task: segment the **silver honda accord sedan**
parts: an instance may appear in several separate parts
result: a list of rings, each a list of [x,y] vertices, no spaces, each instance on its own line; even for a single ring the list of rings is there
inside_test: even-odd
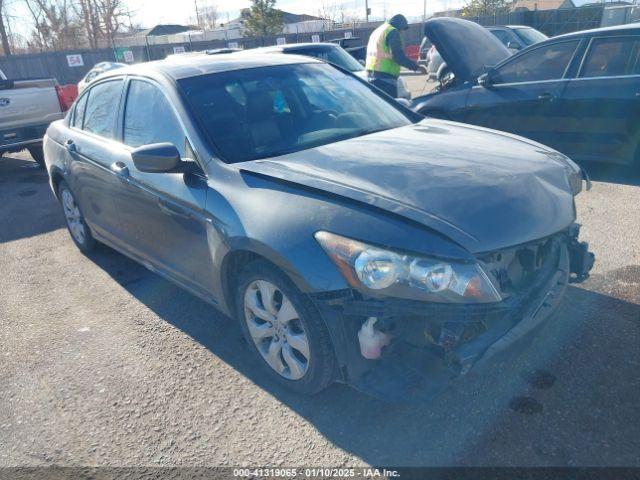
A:
[[[235,52],[221,55],[193,55],[128,67],[105,74],[87,87],[65,119],[50,125],[44,143],[46,164],[53,191],[60,202],[73,242],[88,255],[98,242],[116,249],[238,319],[252,351],[273,380],[301,393],[314,393],[339,380],[391,401],[428,395],[454,377],[461,377],[502,355],[515,354],[519,340],[532,337],[557,307],[568,283],[585,280],[593,264],[593,256],[579,237],[574,200],[584,184],[580,168],[565,156],[545,146],[512,135],[446,121],[423,119],[354,75],[308,57]]]

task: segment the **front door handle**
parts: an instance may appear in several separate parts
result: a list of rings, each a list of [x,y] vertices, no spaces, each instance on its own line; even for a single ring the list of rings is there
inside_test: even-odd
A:
[[[65,146],[65,148],[69,151],[67,152],[73,153],[77,152],[77,148],[75,142],[71,139],[70,139],[66,141]]]
[[[122,162],[118,161],[111,164],[110,169],[112,172],[126,180],[129,176],[129,170],[127,166]]]
[[[550,93],[543,93],[539,95],[538,96],[538,100],[545,101],[554,101],[556,97],[552,94]]]
[[[176,216],[181,218],[188,219],[192,218],[191,214],[184,209],[178,206],[166,201],[162,199],[158,199],[158,205],[161,211],[166,214],[170,216]]]

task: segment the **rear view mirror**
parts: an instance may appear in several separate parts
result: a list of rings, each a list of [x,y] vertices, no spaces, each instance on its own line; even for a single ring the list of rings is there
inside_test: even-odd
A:
[[[411,107],[411,103],[408,99],[404,98],[396,98],[395,101],[403,105],[404,107],[409,108]]]
[[[131,153],[133,162],[137,170],[147,173],[167,173],[175,171],[180,166],[181,162],[180,154],[175,145],[168,143],[158,143],[142,146],[136,149]]]
[[[519,50],[523,47],[517,42],[512,41],[507,43],[507,48],[514,50]]]

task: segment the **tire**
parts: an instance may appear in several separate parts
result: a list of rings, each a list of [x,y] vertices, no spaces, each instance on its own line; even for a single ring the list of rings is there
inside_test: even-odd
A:
[[[335,379],[335,359],[331,339],[324,322],[313,304],[301,294],[292,282],[282,272],[266,261],[258,260],[251,263],[244,268],[239,277],[236,290],[236,314],[246,340],[258,360],[273,380],[288,389],[301,394],[310,395],[317,393],[329,386]],[[264,292],[267,296],[276,300],[265,303],[262,300]],[[264,321],[264,315],[270,315],[273,322]],[[268,304],[272,307],[271,312],[277,312],[277,316],[270,314]],[[301,340],[302,336],[307,339],[306,348]],[[255,315],[259,309],[262,316]],[[271,291],[268,285],[274,288],[275,292]],[[272,358],[271,364],[266,357]],[[254,335],[260,339],[254,341]],[[284,368],[279,372],[276,368]],[[253,309],[247,306],[253,304]]]
[[[37,145],[35,146],[30,146],[27,148],[31,155],[33,159],[41,168],[45,167],[44,153],[42,145]]]
[[[86,223],[80,207],[66,182],[61,181],[58,187],[58,196],[69,233],[73,241],[80,251],[86,254],[89,253],[95,249],[96,243],[91,233],[90,229]]]

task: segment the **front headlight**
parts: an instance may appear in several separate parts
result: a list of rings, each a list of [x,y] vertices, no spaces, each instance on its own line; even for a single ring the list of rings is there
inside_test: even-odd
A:
[[[314,234],[317,240],[338,268],[349,284],[356,289],[374,294],[409,299],[438,302],[461,303],[485,303],[502,301],[501,297],[494,285],[478,263],[468,263],[445,261],[433,258],[419,257],[383,249],[327,232],[321,231]]]

